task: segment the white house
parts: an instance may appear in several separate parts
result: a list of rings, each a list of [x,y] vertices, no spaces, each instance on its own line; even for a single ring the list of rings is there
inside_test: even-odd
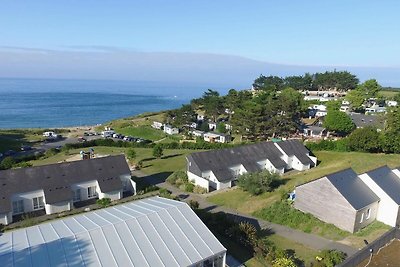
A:
[[[115,200],[122,198],[124,192],[128,192],[136,193],[136,184],[131,178],[130,171],[124,156],[120,155],[106,157],[32,167],[0,171],[0,223],[7,225],[13,221],[13,216],[29,212],[44,210],[46,214],[51,214],[69,210],[74,207],[74,203],[94,198],[108,198]]]
[[[203,131],[197,130],[192,130],[191,133],[193,136],[198,137],[203,137],[204,133]]]
[[[382,113],[386,112],[386,108],[385,107],[381,107],[378,105],[373,105],[370,107],[365,108],[365,112],[368,113]]]
[[[157,121],[153,121],[152,125],[151,126],[152,128],[160,130],[163,128],[163,123]]]
[[[204,141],[212,143],[226,143],[231,141],[231,139],[230,135],[223,134],[219,133],[212,132],[208,132],[203,134]]]
[[[400,214],[399,210],[400,206],[400,173],[398,169],[392,170],[388,166],[383,166],[359,176],[364,183],[380,198],[379,207],[376,219],[384,223],[393,227],[400,225]]]
[[[179,129],[168,124],[165,124],[164,127],[164,132],[170,135],[178,134],[179,133]]]
[[[156,267],[160,266],[175,267],[183,266],[198,267],[226,267],[226,249],[186,203],[159,197],[151,197],[85,213],[54,220],[30,227],[7,232],[0,235],[0,252],[1,266],[68,266],[143,267]]]
[[[266,142],[223,149],[192,153],[186,157],[187,161],[187,173],[189,180],[200,186],[210,190],[218,190],[233,186],[239,175],[248,172],[253,172],[265,170],[282,174],[288,169],[305,170],[316,166],[317,159],[309,155],[309,151],[297,140],[289,140],[280,142]]]
[[[327,135],[327,132],[325,128],[317,126],[311,125],[312,126],[308,126],[304,127],[303,131],[303,135],[307,137],[316,138],[322,138]]]
[[[55,132],[51,131],[47,131],[43,133],[43,137],[52,138],[58,138],[58,136]]]
[[[388,100],[387,102],[386,100],[386,105],[390,107],[394,107],[398,105],[398,102],[393,100]]]
[[[216,122],[209,122],[208,124],[210,132],[211,131],[212,131],[216,130],[217,124]]]

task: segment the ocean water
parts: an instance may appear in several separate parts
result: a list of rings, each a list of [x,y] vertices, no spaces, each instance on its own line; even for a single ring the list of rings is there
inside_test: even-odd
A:
[[[200,85],[169,84],[149,82],[115,81],[59,80],[15,79],[0,79],[0,128],[46,128],[85,125],[93,125],[106,122],[118,118],[131,116],[146,112],[165,110],[179,107],[183,104],[189,102],[191,98],[198,96],[207,89]]]

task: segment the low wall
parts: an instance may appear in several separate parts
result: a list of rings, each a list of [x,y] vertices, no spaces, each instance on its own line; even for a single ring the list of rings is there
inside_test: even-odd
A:
[[[372,248],[373,253],[376,253],[380,248],[384,246],[392,240],[395,239],[400,239],[400,229],[395,227],[385,233],[380,237],[347,259],[339,265],[337,266],[344,267],[350,267],[356,266],[366,259],[370,257],[371,250]]]

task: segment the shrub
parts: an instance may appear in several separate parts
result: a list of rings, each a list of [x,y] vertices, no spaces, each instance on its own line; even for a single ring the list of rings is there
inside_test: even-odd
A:
[[[191,199],[189,202],[189,206],[194,210],[198,209],[199,207],[199,202]]]
[[[249,192],[254,195],[258,195],[263,193],[272,191],[274,189],[274,185],[278,184],[280,184],[275,182],[279,179],[279,175],[275,173],[272,173],[268,171],[262,171],[260,172],[250,173],[246,173],[239,176],[238,181],[238,185],[244,190]]]
[[[55,155],[59,153],[60,151],[57,149],[55,148],[52,148],[48,149],[45,153],[45,157],[50,157]]]
[[[186,183],[185,186],[185,191],[188,192],[193,192],[195,186],[193,185],[195,184],[190,183]]]
[[[132,160],[136,158],[136,152],[133,148],[129,148],[127,152],[127,155],[128,159]]]
[[[163,149],[160,145],[156,145],[155,147],[154,145],[153,152],[153,156],[157,158],[161,158],[163,154]]]
[[[196,185],[195,185],[193,189],[193,193],[202,194],[207,193],[207,189],[203,187]]]
[[[176,171],[167,178],[166,181],[173,185],[175,185],[175,184],[179,186],[181,184],[186,183],[188,182],[188,178],[187,173],[181,170],[177,170],[179,171]]]
[[[347,255],[343,252],[336,250],[322,250],[318,256],[321,260],[319,261],[317,260],[311,263],[311,267],[333,267],[338,265],[342,262],[343,262]]]
[[[111,199],[109,198],[101,198],[103,199],[99,199],[95,202],[99,205],[104,208],[110,205],[111,203]]]
[[[1,161],[0,165],[0,169],[4,169],[3,170],[12,168],[12,166],[16,163],[13,157],[9,156],[7,157],[6,157]]]

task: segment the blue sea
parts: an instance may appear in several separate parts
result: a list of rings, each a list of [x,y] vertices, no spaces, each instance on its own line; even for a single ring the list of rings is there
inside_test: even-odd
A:
[[[180,107],[182,104],[189,103],[191,98],[200,96],[208,87],[201,85],[195,85],[154,82],[119,81],[59,80],[23,79],[0,79],[0,128],[48,128],[85,125],[93,125],[106,122],[114,119],[131,116],[146,112],[166,110]]]

